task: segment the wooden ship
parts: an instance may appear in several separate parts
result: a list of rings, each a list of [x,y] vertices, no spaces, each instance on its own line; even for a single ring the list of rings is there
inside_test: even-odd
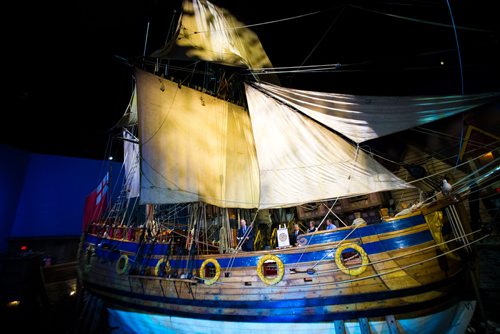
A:
[[[238,46],[230,42],[221,54],[209,55],[210,37],[232,39],[232,33],[216,34],[228,24],[232,27],[238,24],[228,13],[205,1],[184,1],[183,11],[174,40],[152,56],[159,59],[181,54],[218,63],[252,69],[257,77],[271,79],[241,83],[246,99],[243,106],[198,87],[190,87],[157,73],[138,68],[134,70],[136,87],[127,112],[122,120],[124,144],[124,186],[116,203],[86,225],[79,253],[79,279],[89,306],[99,301],[108,312],[108,326],[122,333],[235,333],[250,329],[263,332],[324,333],[463,333],[475,309],[475,300],[461,294],[467,274],[462,256],[470,251],[471,245],[485,237],[479,229],[471,229],[464,201],[470,192],[467,180],[455,183],[453,191],[436,191],[424,196],[418,185],[429,178],[402,180],[358,145],[367,140],[420,125],[424,114],[429,121],[460,113],[497,98],[498,94],[445,97],[368,97],[303,91],[281,87],[264,71],[271,65],[254,34],[244,27],[237,34],[251,45]],[[298,222],[304,232],[310,220],[315,220],[316,231],[301,234],[290,244],[291,226]],[[413,193],[406,208],[394,208],[392,199],[403,193]],[[481,172],[485,180],[498,171],[490,168]],[[325,229],[327,218],[333,219],[336,229]],[[248,225],[245,233],[239,225],[243,219]],[[354,116],[349,112],[354,104],[359,112]],[[212,34],[194,34],[209,29],[213,29]],[[364,117],[365,122],[355,122],[353,117]]]

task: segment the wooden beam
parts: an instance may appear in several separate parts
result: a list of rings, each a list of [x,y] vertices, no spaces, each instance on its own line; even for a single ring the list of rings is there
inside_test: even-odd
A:
[[[389,331],[390,334],[398,334],[400,333],[398,328],[397,325],[394,315],[389,315],[385,317],[387,325],[388,325]]]
[[[370,331],[369,323],[367,318],[359,318],[358,320],[360,328],[360,333],[363,334],[371,334],[371,329]]]
[[[335,329],[335,334],[345,334],[345,330],[344,321],[342,320],[336,320],[334,321]]]

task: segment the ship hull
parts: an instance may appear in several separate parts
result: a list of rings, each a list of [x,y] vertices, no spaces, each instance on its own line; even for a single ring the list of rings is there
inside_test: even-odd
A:
[[[455,322],[454,318],[457,313],[468,323],[470,307],[464,311],[459,291],[464,285],[464,274],[460,259],[452,253],[453,244],[448,226],[435,228],[432,221],[419,214],[379,224],[303,235],[299,247],[232,254],[212,254],[188,256],[171,255],[168,242],[150,245],[120,240],[104,240],[89,233],[84,238],[80,255],[80,275],[86,291],[103,300],[110,311],[110,322],[137,322],[132,331],[147,325],[169,328],[178,333],[174,324],[197,319],[204,333],[220,329],[221,323],[228,330],[255,329],[262,324],[282,324],[286,327],[298,326],[305,331],[331,332],[331,326],[343,326],[346,333],[357,333],[362,326],[373,327],[372,332],[383,333],[391,323],[404,332],[427,333],[426,324],[433,323],[432,327],[449,329]],[[349,266],[340,260],[343,247],[358,253],[361,263]],[[261,275],[263,264],[272,261],[279,268],[269,277]],[[193,274],[168,276],[159,273],[159,264],[168,263],[171,272]],[[215,264],[216,277],[204,277],[204,268],[210,263]],[[194,329],[186,332],[199,332]]]
[[[147,313],[133,312],[109,308],[109,324],[111,328],[117,328],[121,334],[144,333],[158,333],[223,334],[240,333],[247,331],[262,333],[272,332],[306,334],[312,333],[319,334],[343,333],[350,334],[366,333],[365,326],[369,328],[369,333],[386,333],[431,334],[437,333],[448,334],[464,333],[475,309],[475,301],[462,301],[439,312],[426,316],[396,319],[390,318],[381,320],[381,319],[351,320],[344,321],[295,323],[249,322],[221,321],[178,317]]]

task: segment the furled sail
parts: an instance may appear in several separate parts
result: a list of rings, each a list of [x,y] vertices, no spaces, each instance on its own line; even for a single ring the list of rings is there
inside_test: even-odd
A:
[[[351,139],[357,143],[394,133],[441,119],[488,103],[500,97],[498,92],[471,95],[427,96],[361,96],[300,90],[287,88],[260,82],[256,86],[277,99],[293,107],[319,122]]]
[[[136,88],[134,87],[129,103],[124,114],[120,120],[119,120],[115,126],[116,127],[125,127],[132,126],[137,124],[137,105]]]
[[[411,187],[393,175],[368,155],[345,141],[340,136],[289,107],[285,106],[252,87],[246,86],[249,113],[239,106],[137,69],[136,73],[139,131],[141,146],[141,203],[173,203],[201,201],[221,207],[260,208],[284,207],[331,198]]]
[[[331,198],[351,196],[395,189],[411,188],[411,186],[395,176],[367,154],[351,144],[329,129],[246,84],[246,93],[256,148],[260,177],[260,208],[267,208],[289,206]]]
[[[183,9],[174,37],[165,44],[163,48],[153,53],[151,57],[172,59],[195,58],[210,62],[214,62],[230,66],[254,69],[273,67],[257,36],[254,32],[247,28],[226,10],[218,7],[207,1],[199,0],[184,0]]]
[[[131,133],[126,129],[123,130],[124,146],[124,159],[125,181],[126,194],[128,198],[138,197],[140,194],[140,159],[138,139]]]

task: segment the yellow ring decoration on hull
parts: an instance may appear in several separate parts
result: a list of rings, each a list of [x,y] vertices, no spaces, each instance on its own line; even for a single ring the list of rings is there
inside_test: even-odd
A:
[[[162,259],[159,260],[156,265],[155,268],[154,272],[155,276],[160,276],[161,265],[164,263],[165,263],[165,271],[168,271],[170,269],[170,265],[169,261],[162,258]]]
[[[362,247],[356,244],[352,243],[348,243],[338,247],[335,254],[335,261],[340,270],[344,273],[353,276],[357,276],[363,273],[367,268],[369,261],[368,257],[366,253]],[[349,248],[357,251],[361,256],[361,265],[354,269],[350,269],[345,266],[341,259],[341,255],[344,250]]]
[[[127,270],[128,269],[129,257],[126,255],[121,255],[117,261],[116,264],[116,268],[115,266],[116,271],[119,275],[124,274]],[[124,261],[123,266],[121,266],[122,260]]]
[[[284,270],[284,265],[280,258],[274,255],[268,254],[260,258],[257,265],[257,273],[259,277],[265,284],[270,285],[274,285],[281,281],[283,277],[285,269]],[[264,276],[262,269],[265,262],[270,260],[276,262],[278,268],[277,275],[276,277],[271,279]]]
[[[200,268],[200,277],[205,280],[204,281],[205,285],[211,285],[213,284],[219,279],[220,275],[220,266],[217,260],[215,259],[210,258],[205,260],[202,264]],[[215,276],[210,279],[205,279],[205,272],[205,268],[208,263],[212,263],[215,267],[216,271]]]

